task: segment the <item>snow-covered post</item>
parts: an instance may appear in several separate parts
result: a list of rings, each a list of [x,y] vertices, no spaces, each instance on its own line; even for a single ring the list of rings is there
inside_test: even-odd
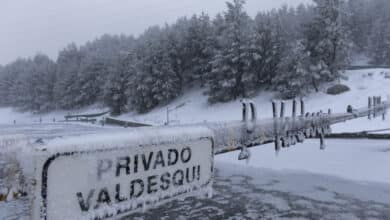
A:
[[[280,140],[278,127],[277,106],[275,101],[273,101],[272,104],[273,113],[274,125],[274,132],[275,136],[274,139],[275,147],[275,151],[278,153],[280,150]]]
[[[256,122],[257,118],[257,110],[255,105],[252,101],[250,104],[251,109],[252,121],[252,122]]]
[[[256,108],[253,102],[248,103],[247,101],[243,100],[242,101],[242,118],[243,124],[242,131],[242,135],[241,135],[243,139],[247,140],[249,139],[248,135],[252,133],[255,128],[255,124],[257,119],[256,110]],[[238,160],[248,160],[250,157],[250,153],[248,149],[246,144],[243,142],[241,144],[241,151],[238,157]],[[250,123],[248,120],[248,115],[249,105],[251,110],[251,115],[252,117]]]
[[[281,102],[280,117],[280,118],[284,118],[285,114],[285,103],[283,102]]]
[[[247,122],[248,118],[247,103],[244,101],[242,101],[242,120],[243,122]]]
[[[374,114],[374,118],[376,118],[378,113],[378,106],[379,108],[378,103],[378,98],[379,97],[375,96],[373,98]]]
[[[304,117],[305,113],[305,107],[304,100],[302,99],[300,100],[301,108],[301,116]]]
[[[169,125],[169,107],[167,107],[166,114],[166,125]]]
[[[368,115],[368,119],[371,120],[372,110],[372,104],[373,100],[372,97],[368,97],[368,110],[369,108]]]
[[[292,117],[295,118],[296,116],[296,103],[297,105],[295,98],[292,103]]]
[[[387,107],[385,102],[383,103],[384,109],[383,116],[383,120],[386,120],[386,118],[388,107]],[[387,96],[387,102],[390,102],[390,96]]]
[[[319,135],[320,137],[320,148],[321,150],[325,150],[325,139],[324,141],[325,137],[324,139],[324,133],[322,132],[321,131]]]
[[[277,108],[276,103],[274,100],[272,103],[273,114],[273,118],[276,119],[277,117]]]

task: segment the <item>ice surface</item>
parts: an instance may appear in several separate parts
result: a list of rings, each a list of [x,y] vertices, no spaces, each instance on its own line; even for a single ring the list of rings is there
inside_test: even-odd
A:
[[[297,145],[281,151],[277,158],[274,153],[273,145],[266,145],[251,149],[251,159],[247,167],[265,168],[288,172],[293,171],[305,171],[311,173],[329,175],[362,182],[380,182],[390,184],[390,173],[386,167],[390,167],[390,140],[371,140],[325,139],[327,147],[324,151],[319,151],[319,140],[306,140],[305,143]],[[242,166],[246,166],[246,162],[236,160],[239,152],[230,153],[216,156],[216,161],[220,162],[231,163]]]

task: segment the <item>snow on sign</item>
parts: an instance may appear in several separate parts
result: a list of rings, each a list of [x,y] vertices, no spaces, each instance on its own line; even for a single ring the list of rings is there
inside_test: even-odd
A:
[[[33,204],[33,219],[59,220],[64,219],[104,219],[121,216],[142,209],[147,206],[159,204],[177,197],[183,197],[187,195],[193,195],[195,191],[207,192],[212,183],[213,161],[213,142],[211,136],[196,135],[189,137],[180,132],[174,137],[165,138],[161,135],[153,140],[147,135],[141,134],[141,138],[99,137],[101,141],[97,140],[83,142],[81,148],[73,141],[65,147],[54,147],[57,151],[52,149],[50,143],[37,160],[35,193]]]

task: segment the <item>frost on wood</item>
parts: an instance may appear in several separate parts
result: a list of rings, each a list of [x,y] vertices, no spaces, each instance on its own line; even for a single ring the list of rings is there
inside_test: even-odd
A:
[[[194,193],[204,193],[211,187],[213,167],[213,144],[211,132],[205,128],[195,126],[191,127],[182,127],[141,129],[129,133],[86,136],[52,141],[43,146],[37,147],[36,159],[37,169],[35,178],[37,182],[34,192],[33,218],[46,217],[50,219],[102,219],[137,211],[144,210],[151,206],[165,202],[177,197],[182,198]]]
[[[27,193],[28,189],[27,190],[28,184],[26,178],[26,174],[31,174],[33,170],[29,170],[28,162],[32,160],[25,159],[26,152],[24,148],[27,144],[27,139],[20,135],[15,135],[13,136],[0,136],[0,201],[9,201],[18,198],[23,195]]]

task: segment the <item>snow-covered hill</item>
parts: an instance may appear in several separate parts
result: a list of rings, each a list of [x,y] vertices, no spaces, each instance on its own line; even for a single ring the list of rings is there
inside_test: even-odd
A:
[[[347,209],[348,215],[361,215],[360,211],[355,210],[355,205],[371,211],[365,204],[375,203],[378,207],[376,211],[381,215],[388,216],[388,187],[390,183],[390,173],[387,168],[390,167],[390,140],[326,140],[327,149],[320,152],[318,140],[307,140],[302,144],[283,150],[276,156],[272,144],[251,148],[251,159],[247,161],[238,161],[238,152],[234,152],[216,156],[215,163],[217,169],[215,189],[217,193],[214,199],[218,202],[199,199],[194,199],[194,203],[202,205],[195,210],[202,211],[203,206],[209,207],[214,203],[218,208],[219,194],[233,199],[232,195],[240,195],[245,201],[248,196],[256,195],[253,199],[253,204],[262,204],[263,198],[269,198],[268,187],[272,195],[287,195],[280,198],[271,198],[275,207],[288,203],[294,206],[287,212],[292,213],[296,211],[296,197],[305,200],[311,207],[322,207],[325,203],[338,209],[329,211],[339,218],[345,214],[344,199],[342,204],[336,207],[327,200],[339,200],[341,195],[349,201],[355,201],[348,205]],[[241,106],[239,101],[221,104],[209,105],[203,91],[194,89],[170,104],[154,110],[150,113],[141,115],[130,113],[119,117],[124,119],[161,125],[165,124],[167,108],[183,107],[171,112],[170,119],[175,123],[196,123],[204,121],[218,121],[235,120],[241,118]],[[348,71],[349,80],[341,82],[350,86],[351,91],[337,96],[330,96],[322,92],[305,97],[307,111],[317,111],[332,108],[333,112],[344,112],[348,103],[358,108],[367,105],[367,96],[381,95],[386,98],[390,91],[390,79],[385,79],[384,74],[390,70],[375,69],[371,70]],[[71,123],[52,123],[53,117],[60,121],[67,112],[55,112],[44,115],[34,115],[26,113],[18,113],[9,108],[2,108],[0,112],[0,133],[21,134],[27,133],[35,137],[47,135],[52,136],[62,136],[103,133],[121,131],[127,128],[113,128],[94,125]],[[373,120],[360,119],[337,125],[333,127],[333,131],[340,132],[390,128],[390,120],[384,121],[378,118]],[[16,219],[21,216],[27,217],[29,208],[27,200],[0,203],[0,219]],[[271,92],[263,92],[252,99],[257,103],[260,118],[271,118],[271,108],[270,101],[275,98]],[[78,112],[79,114],[100,112],[102,109],[94,107]],[[253,185],[261,189],[251,189],[243,179],[255,181]],[[234,201],[231,201],[232,208],[236,214],[242,212]],[[238,188],[230,181],[240,175],[244,178],[237,183]],[[277,216],[272,209],[256,213]],[[317,208],[311,209],[306,209],[302,212],[311,214],[316,212]],[[319,216],[326,215],[329,207],[325,207]],[[227,193],[221,193],[226,186],[230,187]],[[179,209],[185,209],[186,205],[178,205]],[[251,206],[242,210],[249,213]],[[227,199],[223,197],[221,201],[225,204]],[[230,210],[223,210],[221,215],[225,212],[229,214]],[[289,101],[287,107],[292,106]],[[157,211],[150,214],[161,213]],[[18,121],[13,125],[14,120]],[[289,201],[294,198],[294,202]]]
[[[247,165],[262,169],[275,169],[281,171],[297,171],[336,176],[357,181],[367,182],[381,182],[390,183],[390,173],[383,167],[390,167],[390,141],[358,140],[327,140],[327,151],[319,151],[319,140],[308,140],[303,144],[299,144],[293,148],[282,150],[279,156],[275,156],[272,144],[251,149],[251,159]],[[363,107],[367,105],[369,96],[381,96],[386,99],[390,94],[390,79],[385,79],[385,74],[390,71],[385,69],[374,69],[370,70],[356,70],[347,72],[348,80],[341,81],[350,87],[352,91],[336,96],[328,95],[322,92],[305,97],[306,103],[306,111],[312,112],[321,110],[326,111],[329,107],[334,112],[345,112],[347,105],[351,104],[355,107]],[[170,119],[180,123],[192,123],[206,121],[220,121],[241,119],[241,106],[239,101],[214,105],[209,105],[206,97],[202,95],[202,91],[195,90],[186,94],[172,103],[167,107],[172,108],[183,103],[187,105],[170,114]],[[370,120],[363,118],[332,126],[334,132],[349,132],[390,128],[390,119],[385,121],[380,118]],[[163,124],[166,120],[166,106],[143,115],[135,115],[129,114],[121,117],[125,119],[157,124]],[[253,99],[257,104],[260,118],[268,118],[272,116],[271,100],[275,98],[273,93],[263,92]],[[217,162],[226,162],[246,166],[246,162],[238,161],[238,151],[216,157]],[[287,110],[291,105],[291,101],[287,101]]]
[[[179,123],[183,124],[207,121],[217,121],[236,120],[241,118],[241,106],[239,100],[233,102],[211,105],[207,101],[207,97],[203,95],[203,91],[199,89],[193,89],[167,106],[160,107],[146,114],[139,115],[132,113],[120,116],[120,118],[135,121],[149,123],[156,125],[162,125],[166,122],[167,114],[167,108],[172,109],[185,103],[183,107],[172,111],[169,116],[171,121],[176,124]],[[342,83],[348,85],[352,90],[348,92],[337,96],[328,95],[324,92],[314,93],[304,98],[306,103],[306,111],[315,112],[321,110],[326,111],[329,107],[334,112],[345,112],[348,105],[350,104],[354,107],[363,107],[368,105],[368,96],[382,96],[385,100],[390,94],[390,79],[385,79],[385,73],[390,73],[390,69],[371,69],[367,70],[362,70],[346,71],[347,80],[342,80]],[[378,119],[371,121],[364,119],[360,119],[345,124],[341,124],[334,127],[334,131],[338,132],[367,130],[381,128],[390,128],[390,120],[384,122]],[[257,96],[252,99],[257,105],[258,109],[258,114],[260,118],[268,118],[272,117],[271,101],[278,98],[272,92],[260,92]],[[291,109],[291,101],[286,101],[287,109]],[[326,85],[323,90],[327,89]]]
[[[167,119],[167,108],[172,109],[181,106],[176,110],[172,110],[169,115],[171,124],[182,124],[195,123],[207,121],[218,121],[235,120],[241,118],[241,109],[240,100],[227,103],[222,103],[211,105],[207,102],[207,96],[203,95],[204,90],[198,88],[194,88],[172,102],[168,105],[157,108],[146,114],[127,113],[118,118],[134,121],[153,124],[154,125],[164,125]],[[342,80],[342,83],[347,85],[352,89],[349,92],[339,95],[334,96],[325,94],[326,86],[324,87],[322,92],[312,94],[304,98],[306,103],[306,111],[315,112],[321,110],[327,111],[329,107],[334,112],[344,112],[349,104],[355,107],[360,107],[367,106],[367,97],[380,95],[386,99],[390,94],[390,79],[385,79],[385,74],[390,73],[390,69],[366,69],[364,70],[355,70],[346,72],[347,80]],[[63,115],[70,114],[83,114],[101,112],[107,110],[96,105],[92,107],[72,112],[64,111],[53,112],[48,114],[36,115],[29,113],[19,113],[15,112],[10,108],[0,108],[0,124],[13,124],[14,120],[19,124],[39,123],[41,118],[44,123],[51,123],[55,117],[56,121],[64,119]],[[369,121],[362,119],[335,126],[335,131],[355,131],[382,128],[390,128],[390,120],[385,122],[378,120]],[[273,93],[266,91],[261,91],[252,99],[257,105],[260,118],[270,118],[272,115],[271,100],[277,100],[277,96]],[[286,101],[288,110],[291,106],[291,101]]]

